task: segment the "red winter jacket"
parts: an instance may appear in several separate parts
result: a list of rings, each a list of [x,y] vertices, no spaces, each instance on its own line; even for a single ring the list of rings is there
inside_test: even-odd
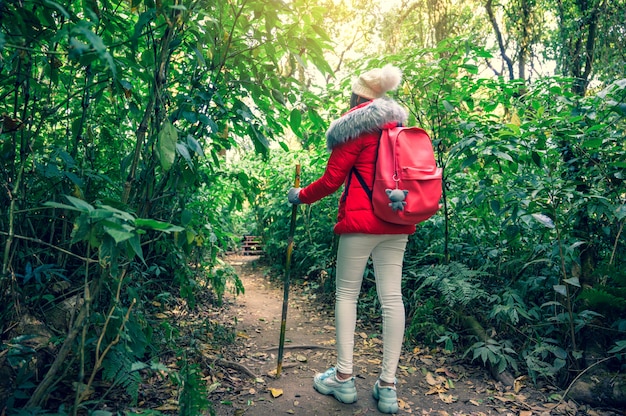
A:
[[[415,232],[415,225],[399,225],[386,222],[375,216],[370,199],[359,182],[351,171],[354,166],[362,176],[371,190],[374,180],[376,157],[381,128],[389,128],[406,121],[407,112],[393,100],[383,98],[370,101],[354,108],[340,118],[332,122],[326,134],[327,145],[331,152],[324,175],[300,191],[299,198],[302,203],[310,204],[323,198],[338,190],[344,183],[344,190],[340,200],[337,221],[333,231],[338,234],[355,233],[378,234],[411,234]]]

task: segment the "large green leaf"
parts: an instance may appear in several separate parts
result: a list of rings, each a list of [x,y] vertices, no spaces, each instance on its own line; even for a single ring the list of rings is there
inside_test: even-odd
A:
[[[128,241],[129,246],[131,247],[135,254],[139,257],[141,261],[145,264],[145,262],[141,245],[140,238],[139,234],[134,234]]]
[[[544,214],[538,213],[533,213],[532,216],[535,220],[544,226],[548,228],[555,228],[555,225],[553,219],[548,216]]]
[[[293,132],[299,136],[300,136],[300,129],[302,121],[302,115],[299,109],[296,108],[291,111],[289,120],[290,126]]]
[[[75,209],[82,212],[90,212],[94,210],[94,207],[90,204],[83,200],[69,195],[65,195],[65,198],[73,205],[74,209]],[[51,203],[47,203],[47,205],[52,206],[52,201]]]
[[[184,230],[184,228],[179,226],[164,222],[152,219],[146,219],[138,218],[134,221],[136,226],[142,228],[151,229],[164,232],[179,232]]]
[[[178,139],[178,134],[176,128],[167,120],[163,125],[161,130],[158,135],[158,153],[161,165],[164,171],[168,171],[172,166],[174,162],[176,154],[176,146]]]

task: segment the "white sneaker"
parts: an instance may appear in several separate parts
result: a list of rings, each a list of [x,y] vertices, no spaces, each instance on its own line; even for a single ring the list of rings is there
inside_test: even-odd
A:
[[[355,385],[355,377],[353,376],[346,380],[339,380],[336,375],[336,368],[329,368],[326,372],[317,374],[314,378],[314,388],[319,392],[326,395],[332,395],[340,402],[349,404],[357,401],[357,393]]]
[[[373,395],[374,399],[378,400],[378,410],[382,413],[391,414],[396,414],[399,410],[399,406],[398,404],[396,387],[394,381],[394,386],[382,386],[379,384],[380,380],[377,380],[373,388]]]

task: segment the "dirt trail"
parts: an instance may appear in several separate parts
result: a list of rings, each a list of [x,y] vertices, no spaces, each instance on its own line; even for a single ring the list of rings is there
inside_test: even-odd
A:
[[[358,402],[348,405],[340,403],[332,397],[319,394],[311,387],[314,374],[325,370],[335,363],[333,314],[331,305],[322,304],[304,287],[293,287],[290,292],[283,369],[280,378],[275,377],[283,295],[282,286],[269,282],[262,268],[255,267],[255,257],[232,257],[227,260],[236,268],[245,287],[245,295],[227,298],[229,317],[224,320],[236,320],[237,340],[224,356],[225,360],[246,367],[222,366],[219,386],[210,397],[217,415],[319,415],[379,415],[376,404],[371,395],[371,388],[377,377],[381,359],[382,343],[378,326],[360,322],[357,327],[355,355],[355,373],[357,377]],[[417,348],[412,351],[404,351],[400,361],[398,393],[401,414],[438,415],[540,415],[573,414],[607,415],[615,413],[596,411],[565,402],[556,407],[557,402],[548,398],[557,391],[548,389],[540,390],[527,386],[522,379],[516,391],[496,383],[481,368],[461,359],[460,354],[446,355],[438,351]],[[257,378],[246,376],[246,368],[255,374]]]

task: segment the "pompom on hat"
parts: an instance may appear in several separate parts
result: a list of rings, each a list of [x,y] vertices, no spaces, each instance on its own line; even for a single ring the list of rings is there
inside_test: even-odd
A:
[[[388,91],[396,89],[400,83],[402,78],[402,74],[400,69],[389,64],[381,68],[373,69],[362,74],[357,78],[354,81],[352,85],[352,92],[355,94],[368,99],[374,99],[381,98]]]

